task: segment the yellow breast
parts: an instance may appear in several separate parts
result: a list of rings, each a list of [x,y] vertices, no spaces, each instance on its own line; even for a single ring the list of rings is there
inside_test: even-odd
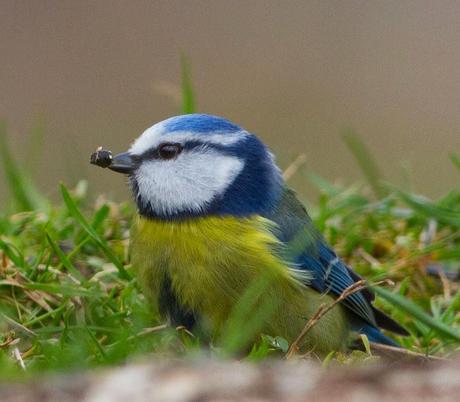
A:
[[[281,247],[278,241],[269,230],[271,222],[259,216],[251,218],[241,219],[230,217],[207,217],[175,222],[144,219],[140,217],[136,221],[131,234],[133,264],[138,270],[141,282],[145,285],[146,294],[155,302],[159,295],[163,281],[167,275],[171,281],[174,292],[180,303],[207,316],[217,322],[224,320],[250,283],[268,275],[277,283],[277,288],[283,289],[297,285],[288,270],[286,265],[273,251],[275,247]]]

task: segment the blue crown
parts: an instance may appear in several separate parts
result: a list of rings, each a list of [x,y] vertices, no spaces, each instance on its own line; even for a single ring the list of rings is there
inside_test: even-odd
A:
[[[220,132],[234,132],[243,131],[240,127],[225,119],[220,117],[204,114],[190,114],[188,115],[175,116],[165,121],[164,130],[169,133],[181,131],[186,131],[194,133],[199,133],[206,134]]]

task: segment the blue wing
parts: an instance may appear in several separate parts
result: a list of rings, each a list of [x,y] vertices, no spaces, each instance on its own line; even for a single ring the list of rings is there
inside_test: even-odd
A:
[[[346,289],[353,285],[356,281],[350,274],[348,268],[326,244],[322,240],[318,240],[316,244],[308,250],[301,254],[294,260],[296,265],[302,269],[309,270],[312,274],[312,279],[309,285],[321,293],[331,293],[336,296],[340,296]],[[362,292],[356,292],[347,297],[342,303],[348,307],[353,312],[370,324],[377,326],[371,305]]]
[[[307,284],[320,293],[329,293],[337,297],[341,295],[343,291],[361,279],[354,271],[345,264],[327,244],[314,226],[304,207],[300,204],[295,195],[291,190],[286,189],[278,206],[267,217],[277,224],[276,236],[286,245],[283,257],[294,264],[295,268],[308,272],[311,278]],[[375,295],[366,289],[348,296],[342,303],[352,313],[353,325],[358,332],[371,334],[374,339],[376,331],[380,333],[379,343],[395,344],[391,340],[379,332],[378,326],[406,336],[407,331],[381,311],[371,305]],[[386,338],[387,342],[382,341]]]

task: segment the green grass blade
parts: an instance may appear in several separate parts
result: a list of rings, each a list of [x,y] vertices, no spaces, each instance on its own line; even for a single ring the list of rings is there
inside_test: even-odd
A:
[[[24,323],[22,324],[26,327],[28,327],[47,318],[57,314],[64,310],[67,306],[64,302],[61,306],[53,310],[47,312]]]
[[[460,343],[460,332],[443,323],[442,321],[437,320],[423,311],[420,307],[411,301],[400,295],[383,288],[377,287],[373,287],[372,289],[376,294],[389,302],[400,310],[408,314],[436,332],[439,336],[452,339]]]
[[[2,162],[4,174],[9,187],[10,192],[15,202],[15,207],[21,211],[29,211],[33,210],[44,209],[47,207],[47,203],[37,190],[28,176],[26,176],[15,160],[7,142],[6,128],[6,124],[4,121],[0,121],[0,158]]]
[[[21,251],[16,247],[12,244],[6,242],[0,238],[0,250],[4,250],[3,251],[8,258],[14,263],[16,267],[23,267],[26,265],[24,257]]]
[[[66,255],[51,237],[49,233],[45,232],[46,237],[48,242],[55,253],[58,257],[62,264],[67,270],[70,273],[78,280],[81,282],[85,280],[84,276],[76,269]]]
[[[49,283],[36,283],[24,283],[24,287],[28,289],[35,290],[39,290],[50,293],[55,294],[59,294],[63,296],[75,297],[75,296],[95,298],[93,297],[103,297],[106,295],[102,292],[94,289],[88,289],[74,285],[69,284]]]
[[[330,197],[334,197],[341,193],[343,190],[339,188],[327,180],[313,172],[309,172],[308,174],[308,178],[311,183],[322,192],[329,196]]]
[[[26,152],[26,157],[24,162],[26,170],[31,177],[33,177],[34,171],[34,166],[36,166],[42,156],[45,136],[46,130],[46,119],[42,114],[36,117],[33,125],[31,131]]]
[[[195,97],[192,84],[191,75],[191,71],[189,63],[185,55],[182,55],[181,60],[181,78],[182,100],[182,114],[189,114],[194,113],[196,109],[195,104]]]
[[[437,205],[425,197],[409,193],[404,192],[398,189],[394,189],[395,194],[403,201],[417,211],[425,216],[433,218],[444,224],[460,228],[460,212],[438,205]]]
[[[92,222],[91,221],[91,226],[96,230],[99,228],[108,216],[110,212],[110,209],[108,205],[104,204],[98,209],[94,215]]]
[[[76,204],[70,195],[66,187],[61,183],[61,192],[65,203],[70,213],[73,217],[100,248],[106,256],[115,266],[118,269],[120,277],[124,279],[130,279],[131,275],[127,272],[123,265],[112,251],[105,241],[99,235],[96,231],[86,220],[78,208]]]
[[[96,347],[104,360],[107,361],[107,355],[105,351],[102,346],[97,339],[90,329],[86,326],[85,327],[89,337]]]
[[[458,170],[460,170],[460,156],[457,155],[453,153],[452,152],[449,156],[451,161]]]
[[[255,338],[258,332],[263,328],[263,324],[268,321],[270,316],[277,307],[278,301],[267,299],[265,296],[273,285],[273,279],[272,275],[268,273],[253,281],[247,288],[237,303],[232,310],[226,322],[225,328],[222,333],[221,343],[223,352],[228,355],[233,355],[239,352],[249,345],[251,340]]]
[[[343,139],[346,145],[355,158],[362,172],[372,189],[377,198],[382,198],[386,196],[387,192],[385,188],[382,184],[383,177],[379,168],[374,158],[365,144],[358,135],[351,131],[348,131],[343,134]]]

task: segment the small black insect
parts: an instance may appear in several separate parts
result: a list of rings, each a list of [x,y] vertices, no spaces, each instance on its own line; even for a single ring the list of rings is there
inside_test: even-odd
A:
[[[103,168],[105,168],[109,167],[112,163],[113,155],[112,157],[112,152],[108,150],[104,150],[101,146],[95,151],[97,152],[92,153],[90,159],[90,163],[99,166]]]

